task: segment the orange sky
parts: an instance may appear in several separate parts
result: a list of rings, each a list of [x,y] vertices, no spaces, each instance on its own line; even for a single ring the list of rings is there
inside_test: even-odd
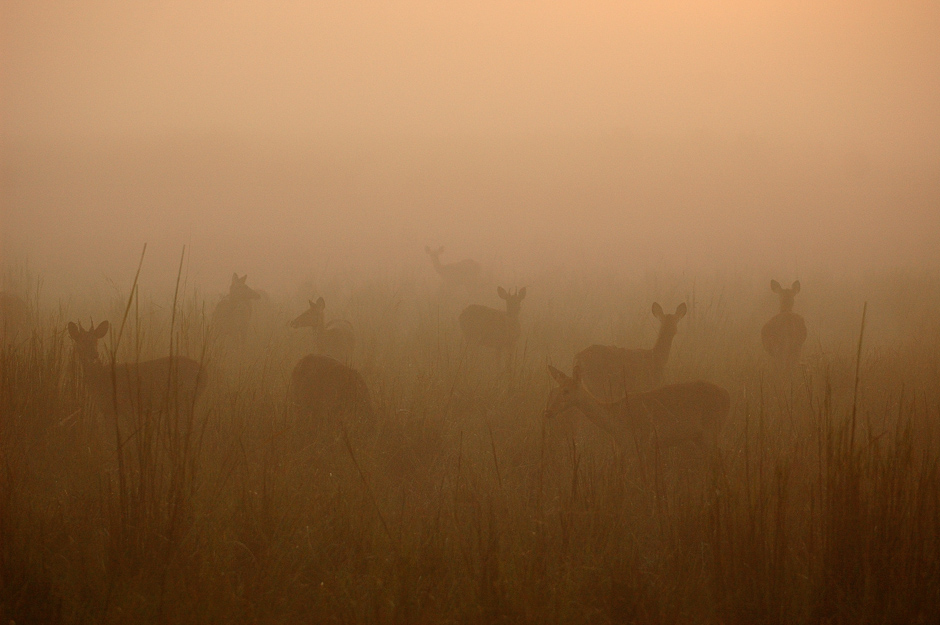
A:
[[[13,136],[137,136],[214,131],[281,136],[333,133],[439,135],[599,131],[610,128],[657,133],[754,134],[779,139],[847,142],[887,149],[902,146],[935,148],[940,131],[940,7],[936,2],[723,2],[719,1],[625,2],[199,2],[38,2],[3,0],[2,132]]]
[[[762,267],[795,277],[802,266],[879,267],[940,260],[934,235],[940,221],[940,2],[865,1],[459,2],[29,1],[0,1],[0,254],[95,277],[134,263],[145,240],[157,265],[172,267],[184,243],[222,285],[233,270],[288,280],[317,263],[385,265],[389,258],[425,264],[424,245],[444,244],[454,252],[519,267],[566,261],[643,268],[668,262]]]

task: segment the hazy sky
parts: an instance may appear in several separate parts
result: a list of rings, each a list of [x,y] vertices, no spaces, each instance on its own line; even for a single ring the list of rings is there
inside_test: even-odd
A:
[[[887,147],[898,144],[935,146],[940,130],[940,5],[931,1],[847,1],[483,2],[175,2],[42,2],[2,0],[3,133],[32,136],[144,135],[215,130],[281,135],[320,133],[498,133],[510,131],[563,132],[616,128],[655,132],[755,133],[780,138],[844,140]]]
[[[455,253],[505,259],[531,252],[655,265],[665,258],[786,261],[785,280],[816,260],[886,264],[940,259],[930,234],[940,223],[940,3],[895,1],[419,2],[61,1],[0,0],[0,136],[3,146],[2,247],[26,253],[37,266],[107,252],[100,261],[127,268],[145,240],[174,259],[182,243],[216,263],[212,279],[224,283],[231,270],[258,272],[273,248],[299,266],[339,256],[406,252],[422,263],[423,245],[444,243]],[[78,254],[70,246],[79,239],[90,248]]]

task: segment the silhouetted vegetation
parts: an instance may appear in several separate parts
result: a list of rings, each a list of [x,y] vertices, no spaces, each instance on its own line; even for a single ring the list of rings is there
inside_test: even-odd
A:
[[[801,362],[790,372],[772,366],[761,346],[760,327],[776,308],[764,277],[648,275],[641,279],[553,273],[530,280],[519,339],[508,367],[494,366],[499,354],[465,348],[456,316],[467,301],[437,287],[429,268],[427,282],[382,283],[364,277],[345,280],[343,297],[327,292],[334,314],[350,319],[359,337],[351,359],[371,391],[372,423],[295,410],[287,399],[291,369],[312,348],[287,326],[299,303],[276,298],[256,308],[243,345],[208,350],[207,304],[184,284],[177,302],[102,301],[96,313],[116,327],[128,311],[116,362],[142,361],[172,353],[206,362],[209,384],[192,415],[164,410],[117,419],[101,410],[83,382],[66,329],[72,311],[49,306],[33,312],[29,337],[3,347],[0,366],[0,619],[20,623],[137,622],[528,622],[748,623],[763,622],[926,622],[940,612],[940,388],[940,312],[935,279],[906,275],[847,282],[802,275],[801,312],[810,331]],[[705,379],[730,390],[732,407],[713,456],[688,443],[658,450],[623,448],[577,413],[542,420],[550,387],[547,361],[569,371],[572,356],[591,342],[648,347],[658,330],[648,311],[653,300],[689,306],[665,369],[664,383]],[[859,344],[863,300],[870,300],[864,340]]]

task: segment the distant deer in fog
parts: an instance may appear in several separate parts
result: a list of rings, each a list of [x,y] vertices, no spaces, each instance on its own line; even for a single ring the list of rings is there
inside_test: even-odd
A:
[[[506,353],[512,350],[520,335],[519,315],[521,310],[521,301],[526,297],[526,287],[519,289],[514,293],[510,293],[501,287],[497,287],[498,296],[506,302],[506,307],[505,311],[481,305],[471,305],[466,307],[459,316],[459,322],[463,335],[469,345],[493,348],[501,353]]]
[[[29,326],[29,309],[25,301],[15,294],[0,290],[0,345],[9,344],[26,337]]]
[[[354,349],[356,340],[354,331],[352,326],[348,321],[340,319],[325,320],[325,302],[323,297],[319,297],[316,302],[308,299],[309,309],[290,322],[290,327],[295,328],[309,327],[313,330],[316,353],[330,356],[342,362],[348,363]]]
[[[807,336],[807,331],[803,317],[796,313],[792,312],[795,297],[800,291],[800,281],[792,282],[791,288],[785,289],[775,280],[771,280],[771,290],[780,297],[780,312],[770,319],[762,328],[762,340],[765,350],[769,353],[776,363],[786,368],[792,367],[799,361],[803,344]]]
[[[435,270],[440,276],[445,287],[450,288],[460,288],[473,289],[481,284],[483,276],[482,267],[475,260],[467,259],[450,263],[442,263],[439,258],[444,251],[444,246],[434,249],[426,245],[425,250],[430,258]]]
[[[82,370],[84,384],[103,412],[112,416],[130,417],[147,415],[157,412],[179,415],[189,415],[206,384],[206,372],[199,362],[183,356],[166,357],[140,362],[118,363],[113,365],[103,363],[98,352],[98,341],[108,333],[110,326],[106,320],[86,331],[80,323],[70,322],[67,327],[75,349],[75,353]]]
[[[690,441],[702,447],[717,445],[717,435],[730,410],[730,395],[726,390],[712,383],[700,381],[675,384],[640,393],[628,393],[616,401],[604,402],[599,400],[584,387],[581,370],[575,365],[572,377],[549,365],[549,372],[557,384],[551,391],[544,414],[548,419],[572,409],[578,409],[592,422],[610,435],[621,448],[627,448],[636,440],[643,442],[651,441],[664,448]]]
[[[211,321],[212,331],[218,336],[224,339],[236,338],[241,342],[245,341],[251,318],[253,300],[261,299],[261,294],[246,285],[247,275],[239,278],[237,273],[233,273],[229,293],[219,302],[214,311]]]
[[[351,418],[365,424],[372,423],[373,413],[369,390],[361,374],[356,370],[328,356],[310,354],[301,359],[292,370],[289,396],[291,403],[304,416],[318,418],[338,418],[346,422]]]
[[[673,314],[665,314],[659,303],[653,303],[652,314],[661,322],[657,339],[652,349],[627,349],[614,346],[592,345],[575,355],[574,364],[580,371],[584,384],[593,395],[604,401],[612,401],[623,397],[625,393],[645,391],[661,386],[665,366],[669,357],[674,336],[677,332],[677,324],[687,313],[686,303],[681,303]]]

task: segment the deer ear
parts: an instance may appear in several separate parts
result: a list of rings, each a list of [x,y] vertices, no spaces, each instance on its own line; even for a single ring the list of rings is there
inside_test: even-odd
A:
[[[70,336],[74,341],[78,341],[81,337],[81,333],[77,325],[73,322],[69,322],[67,328]]]
[[[791,289],[794,295],[799,293],[800,291],[800,284],[799,280],[793,282]]]
[[[321,296],[317,299],[316,303],[317,307],[323,309],[321,308],[325,308],[325,302],[324,298]]]
[[[676,310],[675,315],[677,321],[682,318],[687,314],[687,306],[684,302],[679,304]]]
[[[771,290],[775,293],[779,293],[783,290],[782,289],[781,285],[776,280],[772,280],[771,283]]]
[[[315,307],[315,303],[314,300],[310,299],[308,299],[308,303],[310,308],[314,308]]]
[[[232,283],[235,283],[239,281],[239,277],[238,277],[237,273],[233,272],[232,277]]]
[[[506,300],[509,298],[509,295],[504,288],[500,286],[501,287],[497,287],[497,291],[498,295],[501,299]]]
[[[525,298],[526,294],[526,287],[522,287],[517,293],[518,297],[519,297],[520,301]]]
[[[654,302],[652,306],[652,313],[656,318],[662,320],[664,313],[661,306],[658,302]]]
[[[568,376],[563,372],[551,365],[547,365],[550,374],[555,381],[560,385],[564,384],[568,380]]]
[[[242,284],[246,284],[247,278],[247,274],[245,274],[240,280]]]
[[[103,320],[94,331],[95,337],[99,339],[104,337],[108,333],[110,326],[109,322],[107,320]]]

